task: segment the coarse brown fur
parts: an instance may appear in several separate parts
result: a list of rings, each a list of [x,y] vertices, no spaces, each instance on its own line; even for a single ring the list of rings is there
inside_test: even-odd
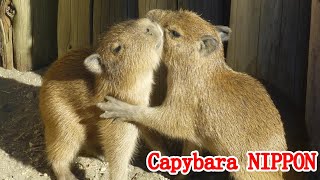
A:
[[[283,125],[279,113],[264,87],[257,80],[246,74],[233,71],[225,62],[222,42],[219,29],[192,12],[186,11],[175,11],[153,10],[146,15],[160,24],[164,29],[164,42],[163,61],[168,69],[167,81],[168,85],[167,97],[162,105],[155,108],[135,106],[109,97],[109,102],[97,105],[102,109],[106,111],[102,117],[120,117],[120,120],[132,122],[150,127],[168,136],[187,140],[198,146],[203,147],[215,155],[232,156],[238,157],[241,168],[239,172],[231,173],[233,178],[239,180],[254,180],[283,179],[281,172],[265,173],[247,172],[245,168],[247,164],[246,151],[283,151],[287,149]],[[210,41],[212,46],[216,43],[214,50],[210,50]]]
[[[104,154],[105,158],[109,163],[109,173],[110,179],[120,180],[127,178],[128,172],[128,165],[133,154],[138,136],[138,128],[132,124],[120,122],[100,121],[99,115],[102,113],[95,105],[103,100],[106,95],[112,95],[118,98],[137,105],[148,106],[153,80],[153,72],[159,63],[162,49],[163,37],[163,33],[159,25],[158,25],[145,18],[134,21],[127,21],[114,26],[103,36],[95,50],[87,49],[76,50],[68,53],[53,63],[45,75],[40,93],[40,108],[41,116],[45,126],[45,135],[46,147],[49,163],[51,164],[55,174],[59,180],[66,179],[75,179],[74,175],[70,172],[70,165],[80,150],[84,149],[88,151],[94,152],[101,147]]]

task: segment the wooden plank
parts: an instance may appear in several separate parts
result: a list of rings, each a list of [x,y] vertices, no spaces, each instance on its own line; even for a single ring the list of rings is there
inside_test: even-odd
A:
[[[102,26],[101,19],[103,11],[102,10],[102,3],[106,1],[98,0],[94,0],[93,5],[93,36],[93,45],[96,45],[98,38],[101,33]]]
[[[262,0],[261,8],[260,23],[259,41],[258,48],[257,71],[257,78],[265,80],[271,83],[275,81],[273,81],[280,72],[278,72],[276,67],[279,60],[279,53],[281,34],[280,35],[281,29],[281,18],[283,6],[282,5],[282,0]]]
[[[57,16],[58,0],[52,0],[48,1],[40,0],[32,0],[31,3],[32,28],[32,35],[33,39],[32,46],[32,68],[35,69],[46,66],[55,60],[57,56]]]
[[[32,17],[30,11],[31,13],[31,0],[13,0],[17,13],[14,19],[13,24],[13,35],[14,61],[16,65],[16,68],[20,71],[27,71],[32,69],[32,52],[31,52],[33,40],[32,35]]]
[[[128,14],[127,12],[128,18],[133,19],[135,19],[139,17],[138,6],[138,0],[127,0],[128,2],[128,8],[127,6]]]
[[[190,0],[178,0],[178,9],[188,9],[190,6]]]
[[[236,36],[235,29],[232,29],[237,27],[237,18],[238,5],[238,1],[234,1],[231,3],[230,12],[230,22],[229,27],[231,28],[232,32],[230,39],[228,43],[228,49],[226,61],[228,65],[232,68],[236,70],[236,59],[235,55],[236,49]]]
[[[83,47],[91,46],[91,19],[90,21],[91,13],[91,4],[90,0],[80,0],[82,1],[74,0],[65,0],[63,1],[59,1],[58,8],[58,55],[60,56],[64,54],[68,51],[72,49],[77,49]]]
[[[15,10],[13,9],[13,5],[11,0],[1,0],[0,7],[0,50],[1,62],[1,66],[7,69],[12,69],[14,68],[13,57],[13,33],[12,20],[15,14]]]
[[[140,17],[144,17],[146,13],[150,10],[155,9],[166,9],[177,10],[177,5],[178,1],[176,0],[138,0],[139,16]]]
[[[307,56],[308,48],[308,39],[306,34],[309,34],[309,26],[310,0],[283,0],[283,10],[282,14],[281,35],[281,41],[279,49],[280,50],[278,62],[276,66],[269,68],[275,68],[278,73],[274,79],[273,83],[279,88],[281,92],[285,93],[291,100],[294,104],[300,108],[304,108],[305,96],[305,90],[306,84],[305,84],[307,64],[306,60]]]
[[[117,1],[109,0],[95,0],[93,5],[94,9],[93,14],[93,40],[95,45],[101,33],[107,30],[107,28],[114,24],[125,20],[128,19],[130,12],[130,17],[134,17],[133,18],[137,17],[138,12],[137,11],[137,5],[132,7],[128,7],[129,1],[130,0],[121,0]],[[129,3],[131,4],[135,1],[133,1]],[[129,8],[134,8],[129,10],[128,11]]]
[[[178,0],[178,9],[187,9],[195,12],[199,14],[203,18],[215,24],[226,25],[228,25],[229,20],[230,4],[230,0],[204,0],[200,1],[188,0]],[[227,14],[225,13],[228,12]]]
[[[235,69],[242,72],[246,72],[251,75],[256,75],[256,66],[258,55],[257,47],[259,43],[259,34],[260,28],[259,26],[260,20],[261,0],[251,1],[253,0],[240,0],[236,1],[232,1],[232,9],[237,8],[236,13],[231,13],[231,28],[233,31],[230,42],[229,46],[230,48],[228,52],[228,61],[236,61],[230,65]]]
[[[311,24],[310,34],[309,53],[308,76],[307,85],[306,108],[306,122],[308,130],[311,143],[311,148],[320,152],[320,133],[319,129],[320,125],[320,39],[319,35],[320,29],[320,1],[316,0],[312,0]],[[317,175],[318,178],[312,178],[315,179],[320,179],[320,174],[318,170]],[[318,156],[318,168],[320,164],[320,159]]]
[[[0,27],[1,33],[0,31],[1,37],[0,35],[1,47],[1,56],[2,64],[0,65],[6,69],[14,69],[13,56],[13,36],[12,38],[13,33],[13,29],[11,25],[12,24],[4,24],[1,18],[0,20]]]
[[[298,27],[297,25],[298,31],[298,36],[296,44],[298,45],[298,49],[296,57],[295,66],[294,81],[294,85],[293,89],[294,91],[292,97],[294,99],[294,103],[300,108],[304,109],[305,107],[305,101],[307,72],[308,64],[307,60],[309,47],[309,40],[311,8],[311,0],[300,0],[299,6],[299,10]]]
[[[279,49],[280,50],[279,55],[279,59],[276,66],[270,68],[276,68],[277,74],[273,82],[278,89],[282,92],[288,96],[292,100],[293,96],[295,65],[297,52],[299,50],[297,42],[298,34],[298,26],[301,26],[296,22],[299,18],[299,0],[283,0],[283,7],[281,29],[281,41]]]
[[[14,61],[17,69],[21,71],[26,71],[39,68],[50,63],[56,58],[57,52],[56,28],[57,26],[57,0],[46,1],[40,0],[25,0],[13,0],[17,13],[14,19],[13,28],[13,35]]]
[[[230,25],[233,31],[229,45],[227,62],[234,70],[245,72],[269,83],[275,87],[284,94],[299,108],[304,108],[306,80],[306,70],[307,63],[305,59],[307,58],[308,40],[305,34],[309,32],[309,24],[310,0],[260,0],[256,1],[250,0],[242,0],[238,1],[232,1]]]

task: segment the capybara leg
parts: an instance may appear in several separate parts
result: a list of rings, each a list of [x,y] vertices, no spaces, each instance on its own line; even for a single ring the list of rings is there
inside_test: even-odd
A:
[[[75,180],[78,179],[74,176],[70,170],[70,166],[71,162],[67,162],[65,161],[59,162],[56,161],[52,162],[52,168],[56,176],[57,180]]]
[[[71,126],[68,125],[65,127],[72,128],[72,130],[64,129],[46,129],[45,133],[46,135],[46,144],[48,160],[51,165],[54,172],[58,180],[65,180],[76,179],[72,173],[70,169],[71,164],[75,158],[79,151],[82,144],[83,144],[85,137],[85,133],[83,128],[79,125]]]
[[[109,165],[109,180],[124,180],[128,179],[128,168],[135,149],[138,137],[138,131],[137,127],[129,123],[115,122],[115,123],[103,125],[100,126],[100,130],[101,134],[103,151],[104,151],[105,157]]]

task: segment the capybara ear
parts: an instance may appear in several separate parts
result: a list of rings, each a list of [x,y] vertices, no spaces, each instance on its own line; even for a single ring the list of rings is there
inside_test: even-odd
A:
[[[146,19],[147,18],[153,21],[158,22],[167,14],[167,11],[165,10],[158,9],[154,9],[149,11],[148,11],[146,15]]]
[[[228,41],[230,37],[231,32],[232,32],[230,28],[227,26],[215,26],[216,30],[217,30],[220,37],[222,41],[223,42]]]
[[[214,52],[218,45],[218,41],[212,36],[210,35],[206,35],[201,37],[200,48],[200,54],[203,56],[207,56]]]
[[[93,54],[89,56],[84,60],[84,65],[87,70],[95,74],[98,74],[96,75],[102,74],[103,70],[102,66],[101,57],[99,54]]]

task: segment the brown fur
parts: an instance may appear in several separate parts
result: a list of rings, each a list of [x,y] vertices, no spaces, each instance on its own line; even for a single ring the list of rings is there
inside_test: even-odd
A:
[[[171,137],[184,139],[208,150],[214,155],[233,156],[238,157],[241,168],[240,172],[230,173],[234,178],[239,180],[278,179],[283,179],[282,173],[250,173],[245,170],[246,165],[246,152],[260,150],[282,151],[287,149],[283,125],[279,113],[265,89],[257,80],[246,74],[233,71],[225,62],[222,42],[217,28],[190,11],[174,11],[153,10],[146,15],[164,27],[164,46],[163,61],[168,69],[167,81],[168,85],[167,97],[162,105],[154,108],[134,106],[109,97],[110,102],[98,104],[100,108],[107,111],[101,116],[108,117],[121,117],[128,118],[120,120],[130,121],[150,127],[162,133]],[[201,54],[203,46],[201,39],[208,35],[217,41],[217,48],[209,54]],[[177,38],[172,35],[173,29],[182,35]]]
[[[69,167],[72,162],[80,150],[83,149],[95,151],[101,146],[106,159],[109,163],[110,174],[110,179],[126,179],[128,174],[128,165],[135,148],[136,143],[138,136],[138,129],[132,124],[120,122],[100,121],[99,115],[102,113],[95,105],[103,100],[106,95],[112,95],[118,98],[137,105],[148,106],[153,80],[153,71],[158,65],[162,48],[162,32],[159,26],[147,19],[142,19],[135,21],[130,21],[119,24],[111,28],[102,38],[99,44],[95,50],[83,49],[69,52],[68,54],[54,62],[45,75],[40,93],[40,111],[45,127],[45,136],[48,159],[58,179],[74,179]],[[100,56],[99,59],[90,57],[92,53],[96,53]],[[117,48],[120,44],[121,48],[119,52]],[[95,60],[101,60],[97,64]]]

